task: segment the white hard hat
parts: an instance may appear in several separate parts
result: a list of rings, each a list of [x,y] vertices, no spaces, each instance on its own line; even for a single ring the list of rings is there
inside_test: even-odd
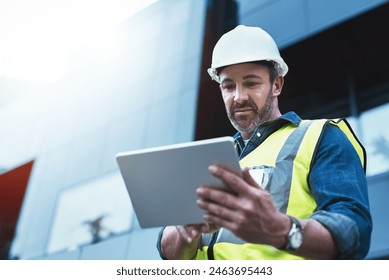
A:
[[[241,25],[226,33],[219,39],[214,48],[212,56],[212,66],[207,70],[212,79],[220,83],[220,79],[217,72],[217,68],[240,63],[265,60],[275,62],[275,67],[277,68],[279,75],[285,76],[288,71],[288,67],[280,55],[277,45],[271,36],[261,28]]]

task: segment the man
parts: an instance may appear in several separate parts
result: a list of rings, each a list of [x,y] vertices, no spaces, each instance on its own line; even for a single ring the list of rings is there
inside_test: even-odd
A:
[[[239,26],[222,36],[214,48],[211,67],[208,71],[211,77],[218,82],[229,119],[238,132],[235,137],[243,171],[241,176],[219,166],[210,166],[209,171],[224,182],[232,191],[226,192],[207,186],[200,186],[197,191],[199,207],[206,211],[205,224],[170,226],[161,230],[157,245],[162,259],[363,259],[369,251],[372,222],[369,210],[367,187],[365,172],[365,152],[345,120],[302,120],[293,111],[282,115],[278,106],[278,97],[281,93],[288,67],[280,55],[274,40],[262,28]]]

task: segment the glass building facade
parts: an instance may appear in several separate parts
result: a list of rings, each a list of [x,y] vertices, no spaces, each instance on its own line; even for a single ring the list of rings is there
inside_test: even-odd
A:
[[[211,84],[205,72],[210,63],[209,56],[214,43],[223,32],[237,24],[260,26],[272,34],[290,68],[280,103],[283,111],[294,110],[305,118],[332,117],[346,117],[367,149],[368,163],[367,173],[374,226],[371,249],[368,258],[389,258],[389,227],[385,220],[389,196],[389,133],[384,122],[389,113],[389,47],[384,35],[388,34],[388,24],[382,24],[388,11],[388,1],[381,0],[334,1],[290,0],[252,0],[220,1],[214,0],[160,0],[111,29],[109,38],[89,42],[72,52],[63,76],[55,82],[47,84],[9,78],[0,76],[0,91],[14,96],[0,104],[0,178],[27,162],[34,162],[32,168],[9,252],[10,259],[160,259],[156,249],[156,240],[159,228],[141,229],[134,214],[114,157],[119,152],[233,134],[232,129],[226,116],[216,85]],[[109,51],[101,46],[101,42],[113,44]],[[359,38],[352,30],[365,36]]]

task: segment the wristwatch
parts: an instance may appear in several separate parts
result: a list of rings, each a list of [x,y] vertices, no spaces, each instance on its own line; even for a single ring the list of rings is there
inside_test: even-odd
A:
[[[292,216],[288,216],[291,222],[291,228],[287,236],[288,242],[285,248],[287,250],[296,251],[301,247],[303,240],[303,234],[304,232],[298,220]]]

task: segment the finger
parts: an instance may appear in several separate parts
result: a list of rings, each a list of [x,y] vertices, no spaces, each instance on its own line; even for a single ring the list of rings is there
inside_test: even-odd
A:
[[[197,196],[198,195],[201,200],[211,202],[215,204],[222,205],[225,207],[232,209],[237,209],[239,206],[239,201],[236,195],[224,191],[216,188],[211,187],[207,187],[201,186],[203,187],[199,187],[196,191]]]
[[[233,221],[227,220],[218,216],[213,215],[210,213],[208,213],[204,215],[204,220],[205,220],[209,223],[211,223],[219,226],[220,227],[226,228],[232,230],[233,228]]]
[[[184,239],[187,243],[191,243],[192,241],[192,240],[185,228],[182,226],[176,226],[176,229],[183,240]]]
[[[199,199],[197,202],[198,206],[207,212],[207,215],[211,215],[217,217],[218,217],[224,220],[234,220],[237,211],[229,209],[223,205],[222,205]],[[212,221],[206,220],[206,222],[211,223],[212,223]]]
[[[248,185],[243,179],[241,176],[225,168],[215,165],[211,165],[208,169],[211,174],[216,177],[220,179],[228,186],[234,191],[238,193],[246,193],[247,191]]]
[[[201,225],[201,232],[204,233],[210,233],[215,231],[219,229],[219,227],[214,224],[210,223],[206,223]]]
[[[187,225],[185,226],[176,226],[176,228],[182,238],[188,243],[192,243],[195,238],[199,235],[199,232],[197,228],[193,226]]]

